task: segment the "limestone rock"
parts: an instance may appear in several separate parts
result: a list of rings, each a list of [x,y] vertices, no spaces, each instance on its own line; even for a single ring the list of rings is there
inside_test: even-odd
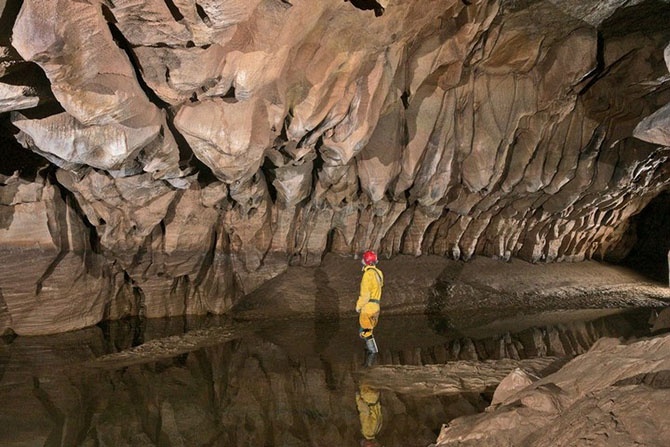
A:
[[[5,84],[0,82],[0,113],[15,110],[19,110],[34,107],[38,104],[40,99],[32,95],[29,88],[25,86],[16,86]]]
[[[75,169],[85,166],[111,171],[118,171],[125,164],[126,160],[156,137],[160,127],[159,125],[138,129],[134,129],[120,125],[84,126],[68,114],[63,113],[40,120],[30,120],[18,113],[12,123],[26,134],[17,137],[24,145],[41,154],[58,166],[68,169]]]
[[[258,101],[249,101],[229,102],[219,99],[200,102],[199,104],[183,106],[175,118],[175,124],[190,143],[195,155],[209,166],[218,178],[226,183],[243,182],[249,179],[259,169],[263,153],[270,141],[268,129],[269,120],[266,111]]]
[[[635,216],[667,188],[670,178],[667,130],[668,35],[662,18],[670,13],[668,2],[632,1],[557,1],[459,0],[290,2],[277,0],[230,1],[150,0],[145,1],[11,0],[0,15],[0,146],[18,152],[17,142],[45,160],[45,173],[90,231],[91,256],[103,258],[105,276],[117,297],[107,310],[116,317],[145,311],[152,315],[222,311],[292,266],[320,266],[328,253],[351,257],[371,247],[383,257],[435,255],[468,262],[478,256],[541,263],[623,259],[635,243]],[[0,164],[4,176],[18,170],[22,181],[32,182],[14,155]],[[2,249],[11,250],[25,241],[16,229],[17,240],[4,239]],[[25,204],[11,202],[9,184],[2,203],[19,209]],[[42,229],[33,232],[37,242],[48,241]],[[11,213],[2,211],[2,222],[9,222]],[[580,343],[560,349],[579,351]],[[514,352],[512,343],[497,351]]]
[[[506,400],[510,396],[518,392],[531,384],[538,379],[529,374],[521,368],[516,368],[504,378],[496,388],[490,405],[494,406]]]
[[[97,227],[101,245],[126,266],[130,266],[130,261],[152,231],[165,217],[176,195],[176,191],[164,183],[154,183],[147,174],[115,179],[93,170],[88,171],[81,179],[66,171],[60,170],[57,175],[60,182],[74,193],[88,220],[93,226]],[[132,209],[125,209],[125,204],[133,204]]]
[[[574,359],[557,372],[510,396],[492,411],[474,417],[457,419],[444,426],[436,443],[438,447],[456,445],[527,445],[532,446],[571,445],[585,440],[594,445],[607,445],[622,446],[637,443],[645,445],[661,445],[670,429],[661,410],[662,402],[668,398],[667,386],[660,381],[658,386],[648,386],[644,383],[654,383],[652,378],[664,374],[668,367],[668,358],[663,353],[670,341],[670,337],[664,336],[623,344],[615,339],[602,339],[586,353]],[[631,407],[639,410],[631,413]]]
[[[640,122],[636,127],[634,133],[636,137],[646,141],[664,146],[670,146],[670,135],[668,132],[670,121],[670,105],[666,105]]]
[[[2,260],[0,287],[2,301],[0,314],[4,316],[0,334],[9,329],[21,335],[31,335],[66,331],[91,325],[101,320],[109,294],[108,283],[101,273],[101,258],[90,250],[88,231],[74,209],[71,202],[61,199],[57,188],[47,181],[41,184],[22,185],[14,192],[12,200],[0,206],[2,221],[0,228],[0,256]],[[4,192],[13,186],[11,182],[0,188]]]
[[[51,91],[67,113],[46,118],[40,121],[29,121],[19,125],[29,134],[39,153],[56,155],[57,164],[72,168],[80,164],[111,170],[119,170],[121,164],[165,131],[160,110],[150,102],[140,86],[128,56],[116,45],[104,20],[103,11],[93,5],[68,0],[47,3],[27,2],[22,7],[15,24],[12,44],[24,59],[38,63],[44,70],[51,83]],[[50,139],[44,138],[46,134],[60,135],[63,141],[56,145]],[[173,154],[170,169],[178,172],[178,159]],[[168,150],[177,153],[176,144]],[[36,34],[40,39],[33,39]]]
[[[666,308],[661,310],[658,314],[654,316],[651,329],[652,333],[663,332],[670,330],[670,308]]]
[[[612,15],[617,9],[623,6],[633,6],[642,2],[642,0],[634,0],[628,2],[624,0],[612,0],[604,2],[598,2],[594,4],[587,2],[583,2],[572,0],[549,0],[555,5],[567,14],[580,19],[592,25],[597,26]]]
[[[83,124],[105,124],[114,122],[138,128],[155,125],[158,121],[158,110],[151,104],[140,88],[128,58],[114,42],[101,10],[94,5],[67,0],[61,0],[47,3],[32,1],[24,3],[15,24],[12,44],[24,59],[37,62],[45,71],[51,82],[52,91],[66,111]]]

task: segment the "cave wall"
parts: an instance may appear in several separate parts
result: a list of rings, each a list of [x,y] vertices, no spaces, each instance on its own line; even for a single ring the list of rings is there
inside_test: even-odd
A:
[[[0,3],[0,149],[5,153],[0,170],[0,329],[26,334],[62,331],[132,314],[150,317],[226,312],[237,300],[293,265],[317,266],[326,252],[349,256],[371,247],[385,256],[435,254],[466,261],[476,255],[539,262],[623,259],[634,243],[629,220],[668,187],[668,63],[667,58],[669,4],[665,1],[599,2],[478,0],[349,2],[169,0],[128,1],[8,0]]]

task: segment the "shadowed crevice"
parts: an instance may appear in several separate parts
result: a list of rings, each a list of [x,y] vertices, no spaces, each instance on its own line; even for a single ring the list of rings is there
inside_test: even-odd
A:
[[[637,4],[623,8],[618,8],[614,14],[602,23],[599,27],[605,38],[612,38],[619,37],[639,32],[648,35],[658,33],[662,33],[665,37],[670,37],[670,29],[667,25],[670,18],[670,4],[664,1],[658,0],[648,0]]]
[[[135,74],[135,78],[142,90],[150,101],[159,108],[164,110],[169,109],[169,104],[162,100],[145,82],[142,75],[142,67],[139,60],[136,55],[131,44],[116,25],[116,19],[111,10],[107,6],[102,5],[103,16],[105,17],[112,37],[117,46],[127,55]]]
[[[210,18],[207,14],[204,9],[200,4],[196,3],[195,6],[196,6],[196,10],[198,15],[201,19],[208,27],[212,27],[212,23]]]
[[[670,389],[670,370],[659,371],[639,374],[616,382],[615,381],[614,386],[643,385],[645,385],[654,389]]]
[[[181,21],[184,17],[179,8],[175,5],[173,0],[165,0],[166,5],[168,9],[173,17],[177,22]]]
[[[385,10],[377,1],[373,0],[348,0],[355,8],[363,10],[374,10],[375,16],[379,17],[382,16]]]

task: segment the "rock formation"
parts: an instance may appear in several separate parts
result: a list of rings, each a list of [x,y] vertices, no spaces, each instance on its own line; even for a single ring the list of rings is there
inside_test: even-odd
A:
[[[0,333],[36,334],[62,331],[128,315],[163,316],[225,312],[239,300],[291,266],[318,266],[326,252],[351,256],[371,247],[385,256],[433,254],[466,261],[476,255],[539,262],[623,259],[635,242],[630,220],[668,187],[668,54],[670,6],[664,0],[609,1],[517,0],[318,1],[110,0],[0,1],[0,149],[4,154],[0,174]]]
[[[602,339],[587,353],[574,360],[557,372],[520,389],[489,409],[484,414],[457,419],[444,427],[434,447],[489,445],[493,446],[521,445],[532,446],[563,446],[584,444],[598,446],[623,446],[632,445],[659,446],[665,443],[670,429],[664,409],[666,400],[670,398],[667,351],[670,337],[658,337],[624,344],[615,339]]]

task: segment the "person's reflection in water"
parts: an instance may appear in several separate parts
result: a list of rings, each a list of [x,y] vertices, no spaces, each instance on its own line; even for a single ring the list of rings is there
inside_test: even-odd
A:
[[[376,437],[381,429],[383,421],[382,411],[379,391],[369,385],[361,383],[356,394],[356,402],[360,420],[361,428],[361,433],[363,437],[360,443],[361,447],[382,447]]]

